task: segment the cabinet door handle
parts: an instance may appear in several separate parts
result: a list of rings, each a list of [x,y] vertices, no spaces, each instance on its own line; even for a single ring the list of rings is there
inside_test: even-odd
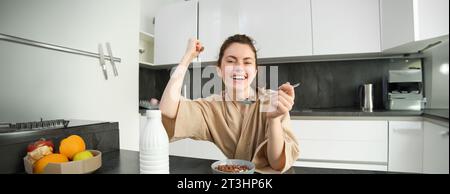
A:
[[[444,136],[449,136],[449,131],[445,131],[441,132],[441,135]]]

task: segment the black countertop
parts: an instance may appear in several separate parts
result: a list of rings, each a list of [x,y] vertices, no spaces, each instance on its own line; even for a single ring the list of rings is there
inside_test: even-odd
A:
[[[94,173],[98,174],[139,174],[139,152],[133,151],[121,150],[118,151],[106,153],[102,155],[102,167]],[[211,160],[180,157],[174,156],[170,156],[170,174],[212,174],[211,169],[211,164],[216,161]],[[388,172],[376,171],[347,170],[335,169],[309,168],[300,167],[293,167],[287,171],[286,174],[384,174]]]
[[[310,109],[290,111],[290,115],[294,117],[298,116],[331,117],[364,117],[399,117],[412,116],[416,116],[420,117],[421,116],[438,119],[449,120],[449,109],[427,109],[420,111],[411,111],[405,110],[407,111],[395,110],[376,110],[369,112],[363,111],[359,109],[345,108],[333,108],[329,109]],[[145,110],[140,109],[139,114],[145,114]]]
[[[411,111],[389,110],[375,110],[371,112],[369,112],[363,111],[359,109],[347,108],[332,108],[328,109],[313,109],[295,110],[291,111],[290,114],[292,116],[351,116],[355,117],[362,116],[422,116],[424,113],[424,111]],[[145,114],[146,110],[140,108],[139,113],[141,114]],[[438,111],[431,110],[427,110],[428,113],[436,112]],[[447,110],[447,120],[448,118],[448,108]]]

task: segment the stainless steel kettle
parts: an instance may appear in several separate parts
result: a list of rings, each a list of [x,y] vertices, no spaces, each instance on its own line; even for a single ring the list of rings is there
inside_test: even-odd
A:
[[[373,84],[364,84],[366,85],[361,85],[359,88],[360,107],[362,110],[363,111],[372,112],[373,110]]]

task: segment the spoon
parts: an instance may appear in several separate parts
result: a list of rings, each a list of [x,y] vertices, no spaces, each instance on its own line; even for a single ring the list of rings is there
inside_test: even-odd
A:
[[[256,102],[255,100],[249,100],[249,98],[246,99],[242,101],[239,101],[240,103],[248,105],[252,104]],[[291,86],[294,88],[294,89],[298,87],[299,85],[300,87],[300,83],[297,83]],[[268,90],[272,92],[269,94],[273,94],[277,92],[270,90]]]

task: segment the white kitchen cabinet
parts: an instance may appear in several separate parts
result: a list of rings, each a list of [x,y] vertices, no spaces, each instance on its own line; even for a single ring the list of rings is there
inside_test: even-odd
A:
[[[297,56],[307,56],[312,55],[312,41],[311,18],[311,0],[267,0],[263,1],[259,0],[242,0],[240,6],[240,32],[249,35],[255,39],[259,57],[262,58],[288,57]]]
[[[431,174],[449,174],[449,130],[448,126],[443,126],[439,125],[426,121],[424,123],[424,144],[423,167],[423,172]]]
[[[257,0],[200,0],[199,5],[199,38],[204,43],[206,50],[201,56],[202,61],[217,61],[221,45],[226,38],[235,34],[246,34],[252,37],[255,41],[259,58],[270,58],[300,56],[307,56],[312,55],[312,42],[310,0],[286,0],[282,1],[274,0],[267,0],[263,1]]]
[[[226,38],[232,35],[239,33],[239,17],[238,8],[240,0],[199,0],[199,40],[204,44],[205,50],[200,54],[201,61],[207,62],[213,62],[217,61],[219,56],[219,52],[221,45]]]
[[[333,168],[348,168],[369,170],[387,170],[388,152],[388,126],[387,121],[364,121],[342,120],[291,120],[293,130],[299,142],[300,152],[300,156],[298,164],[301,166]]]
[[[381,46],[379,8],[379,0],[312,0],[312,12],[313,46],[314,55],[348,54],[367,53],[374,53],[381,52]]]
[[[444,40],[448,40],[449,28],[449,0],[444,0],[380,0],[381,12],[382,46],[383,53],[407,53],[416,52],[424,48],[433,43]]]
[[[388,170],[392,172],[422,173],[423,149],[423,134],[422,121],[389,121],[389,157]]]
[[[159,65],[178,64],[185,53],[188,41],[191,38],[197,38],[197,1],[189,1],[170,4],[160,9],[155,18],[155,65]]]

